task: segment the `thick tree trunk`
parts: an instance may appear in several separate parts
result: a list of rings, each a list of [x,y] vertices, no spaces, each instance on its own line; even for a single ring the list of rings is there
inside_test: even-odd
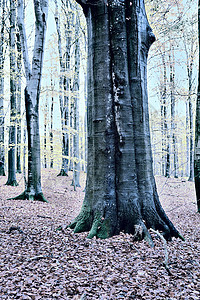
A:
[[[85,199],[80,213],[71,225],[75,232],[90,230],[89,237],[95,236],[105,238],[117,234],[122,230],[134,234],[135,239],[146,238],[152,244],[147,228],[154,228],[162,231],[167,240],[180,235],[166,215],[159,201],[153,174],[149,124],[146,74],[147,58],[149,47],[155,38],[151,31],[147,20],[143,1],[135,0],[131,2],[118,0],[116,1],[96,1],[86,5],[86,1],[81,1],[87,20],[88,36],[88,160],[88,169]]]
[[[5,164],[4,166],[5,159],[4,140],[4,128],[5,124],[4,119],[5,119],[4,112],[4,58],[4,40],[5,20],[5,0],[2,0],[1,7],[1,17],[0,36],[0,176],[5,176]]]
[[[17,108],[16,91],[17,67],[15,54],[16,52],[16,10],[15,3],[11,0],[10,1],[10,30],[9,34],[10,50],[10,118],[9,135],[9,139],[8,162],[8,179],[5,185],[9,185],[14,186],[18,185],[16,178],[16,119],[17,115],[16,112]]]
[[[195,139],[195,143],[194,162],[194,172],[195,186],[197,201],[197,207],[199,214],[200,212],[200,48],[199,50],[199,57],[198,84],[198,89],[196,105],[196,114]],[[198,2],[198,26],[199,42],[199,46],[200,44],[200,0]]]

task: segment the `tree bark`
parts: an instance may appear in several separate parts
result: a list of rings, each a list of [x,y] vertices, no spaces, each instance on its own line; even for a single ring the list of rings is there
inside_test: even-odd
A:
[[[9,35],[10,57],[10,118],[9,135],[9,139],[8,162],[8,179],[6,183],[6,185],[17,186],[18,184],[16,178],[16,119],[17,115],[16,113],[17,107],[16,90],[17,82],[16,84],[17,74],[17,67],[15,54],[16,50],[16,8],[15,4],[16,3],[11,0],[10,1],[10,28]]]
[[[87,19],[88,37],[88,169],[85,199],[80,213],[70,226],[77,232],[90,230],[88,238],[95,236],[105,238],[117,234],[122,230],[134,234],[134,239],[147,239],[152,246],[152,241],[147,229],[149,228],[158,229],[162,231],[166,239],[170,240],[172,236],[181,237],[166,215],[159,201],[153,174],[149,124],[146,74],[147,56],[149,48],[155,38],[148,23],[143,0],[125,1],[118,0],[114,1],[80,1]]]
[[[23,0],[18,0],[18,23],[22,48],[25,70],[26,79],[25,98],[26,115],[28,139],[28,178],[26,191],[14,199],[25,199],[38,200],[47,202],[42,193],[41,180],[40,142],[39,125],[39,107],[40,91],[42,71],[43,61],[44,43],[45,39],[47,15],[48,15],[48,0],[34,0],[35,24],[35,37],[32,64],[32,69],[29,60],[24,22],[23,11]]]
[[[76,187],[80,187],[80,162],[79,141],[79,100],[80,96],[79,95],[80,81],[79,77],[80,69],[80,52],[79,31],[79,26],[80,26],[78,18],[76,19],[75,30],[75,35],[76,39],[75,44],[75,61],[74,78],[72,94],[73,94],[74,112],[74,126],[73,147],[73,177],[72,184],[76,190]]]
[[[5,160],[4,140],[4,128],[5,124],[4,119],[5,119],[4,112],[4,58],[5,60],[4,53],[4,40],[5,20],[5,0],[2,0],[1,7],[1,17],[0,36],[0,176],[5,176],[5,164],[4,166]]]
[[[69,123],[68,116],[69,96],[66,94],[69,93],[69,87],[65,73],[65,72],[69,71],[70,59],[69,57],[69,61],[68,63],[68,58],[70,55],[70,41],[71,37],[69,35],[69,31],[70,23],[68,19],[67,25],[68,29],[66,39],[67,44],[66,47],[66,52],[65,54],[67,58],[67,62],[65,67],[62,51],[61,40],[60,19],[59,21],[58,7],[57,0],[55,0],[56,9],[55,13],[55,17],[56,27],[58,39],[58,45],[59,59],[60,67],[59,90],[59,94],[60,106],[61,116],[62,138],[62,165],[61,170],[58,176],[68,176],[69,150],[69,146],[68,123]]]
[[[194,157],[194,172],[195,186],[197,201],[197,207],[199,214],[200,212],[200,48],[199,50],[199,59],[198,78],[198,89],[196,105],[196,109],[195,136],[195,145],[194,150],[195,148]],[[198,37],[199,47],[200,45],[200,0],[198,2]]]
[[[21,112],[21,85],[22,67],[22,51],[21,46],[19,32],[17,35],[17,172],[20,173],[21,173],[21,139],[22,141],[21,135],[22,137],[21,128],[21,123],[22,119]]]

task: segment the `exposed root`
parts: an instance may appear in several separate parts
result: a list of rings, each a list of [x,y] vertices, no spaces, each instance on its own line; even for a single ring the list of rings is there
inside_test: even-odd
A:
[[[18,186],[18,184],[16,180],[12,180],[14,181],[7,181],[5,185],[12,186]]]
[[[166,240],[163,236],[163,235],[158,232],[160,231],[155,231],[155,230],[151,228],[150,231],[151,231],[158,235],[161,240],[163,243],[165,258],[163,264],[169,276],[170,274],[170,276],[173,275],[170,270],[168,264],[168,255],[167,244]]]
[[[58,177],[59,176],[68,176],[67,171],[66,173],[64,169],[61,169],[60,173],[56,176]]]
[[[151,236],[147,228],[143,222],[140,223],[135,225],[134,228],[133,240],[135,241],[139,241],[143,239],[147,241],[147,242],[150,246],[151,247],[153,248],[154,246],[154,244]]]
[[[48,203],[47,199],[44,197],[43,193],[40,193],[36,195],[35,193],[35,195],[31,194],[25,190],[24,192],[17,196],[12,198],[6,199],[9,200],[32,200],[39,201],[43,202]]]

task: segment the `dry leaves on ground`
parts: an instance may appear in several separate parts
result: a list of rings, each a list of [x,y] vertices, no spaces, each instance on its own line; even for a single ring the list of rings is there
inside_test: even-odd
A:
[[[167,245],[168,249],[168,263],[172,276],[169,275],[163,264],[165,257],[163,243],[157,234],[152,235],[156,246],[152,249],[144,242],[133,242],[131,235],[124,234],[105,240],[94,239],[90,240],[86,239],[87,233],[75,234],[70,230],[56,231],[57,226],[68,224],[79,212],[84,195],[84,173],[81,178],[82,186],[75,191],[71,185],[71,177],[56,177],[56,171],[47,170],[43,172],[43,192],[49,203],[6,199],[17,195],[23,191],[22,175],[18,175],[19,187],[5,187],[6,177],[0,177],[0,299],[117,299],[200,299],[200,216],[196,211],[194,184],[180,179],[167,179],[160,177],[156,178],[161,201],[168,215],[185,238],[185,242],[175,239]]]

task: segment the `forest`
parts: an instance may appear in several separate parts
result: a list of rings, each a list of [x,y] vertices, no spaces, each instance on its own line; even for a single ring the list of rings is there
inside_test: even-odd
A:
[[[200,2],[189,0],[0,0],[0,299],[169,299],[200,299],[200,214],[200,105],[199,58]]]

